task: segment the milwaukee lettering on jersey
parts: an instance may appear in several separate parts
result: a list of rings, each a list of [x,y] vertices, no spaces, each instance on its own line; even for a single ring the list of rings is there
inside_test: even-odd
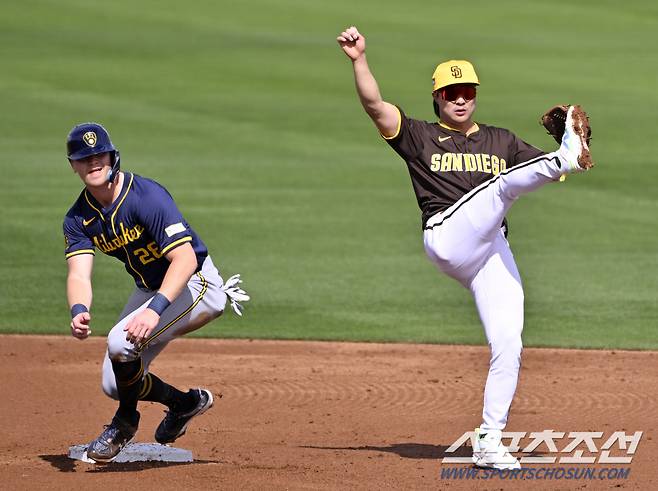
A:
[[[526,143],[508,130],[483,124],[475,124],[469,131],[468,135],[437,122],[430,122],[409,118],[400,109],[400,125],[396,134],[384,137],[391,147],[403,158],[407,165],[418,204],[422,212],[422,221],[423,227],[429,218],[437,213],[445,210],[472,189],[501,173],[507,169],[546,153]]]
[[[160,287],[170,263],[166,256],[171,250],[184,244],[191,244],[197,258],[197,272],[207,256],[206,247],[182,216],[171,196],[166,189],[154,181],[126,172],[122,172],[123,182],[119,195],[113,203],[105,208],[84,189],[64,219],[65,255],[67,259],[80,254],[94,254],[96,249],[123,262],[126,270],[131,274],[139,288],[146,290],[155,290]]]
[[[103,233],[98,236],[93,236],[93,241],[96,247],[104,253],[108,253],[125,246],[135,241],[140,238],[144,230],[144,227],[138,224],[128,230],[121,221],[118,226],[118,234],[115,238],[108,241]]]
[[[500,158],[496,155],[482,154],[474,154],[448,153],[441,154],[437,153],[431,155],[431,161],[430,170],[437,172],[479,172],[496,175],[503,171],[507,168],[507,164],[504,158]]]

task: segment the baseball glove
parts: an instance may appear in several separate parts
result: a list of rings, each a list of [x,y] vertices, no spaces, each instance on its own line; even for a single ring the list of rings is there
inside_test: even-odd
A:
[[[540,122],[551,136],[555,139],[558,144],[561,144],[563,133],[564,135],[567,113],[569,106],[567,105],[556,105],[548,110],[547,112],[542,115]]]

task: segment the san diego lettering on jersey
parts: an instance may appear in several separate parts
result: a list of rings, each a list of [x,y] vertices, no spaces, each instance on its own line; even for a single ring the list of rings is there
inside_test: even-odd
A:
[[[476,124],[465,134],[440,122],[431,122],[408,118],[400,108],[400,125],[394,135],[384,137],[389,145],[403,158],[407,165],[418,204],[422,212],[422,222],[423,228],[429,218],[439,212],[444,211],[472,189],[510,168],[516,165],[544,154],[545,152],[525,142],[508,130],[483,124]]]
[[[431,155],[430,163],[430,169],[435,172],[479,172],[497,175],[507,168],[507,163],[504,158],[501,158],[495,155],[483,154],[474,154],[452,153],[448,152],[443,154],[437,153]]]

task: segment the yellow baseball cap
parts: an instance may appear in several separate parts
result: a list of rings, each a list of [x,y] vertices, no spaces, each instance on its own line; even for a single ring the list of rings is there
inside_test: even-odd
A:
[[[467,84],[467,83],[479,85],[479,80],[472,64],[465,60],[449,60],[438,65],[435,70],[432,77],[433,83],[433,92],[444,87],[455,84]]]

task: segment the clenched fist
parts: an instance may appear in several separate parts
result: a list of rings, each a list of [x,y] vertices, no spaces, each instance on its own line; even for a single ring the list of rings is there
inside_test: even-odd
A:
[[[355,26],[351,26],[341,33],[337,38],[338,43],[349,58],[355,60],[364,54],[366,48],[365,37],[361,35]]]
[[[78,339],[83,340],[87,338],[91,334],[90,323],[91,317],[89,312],[81,312],[72,319],[70,324],[72,336]]]

